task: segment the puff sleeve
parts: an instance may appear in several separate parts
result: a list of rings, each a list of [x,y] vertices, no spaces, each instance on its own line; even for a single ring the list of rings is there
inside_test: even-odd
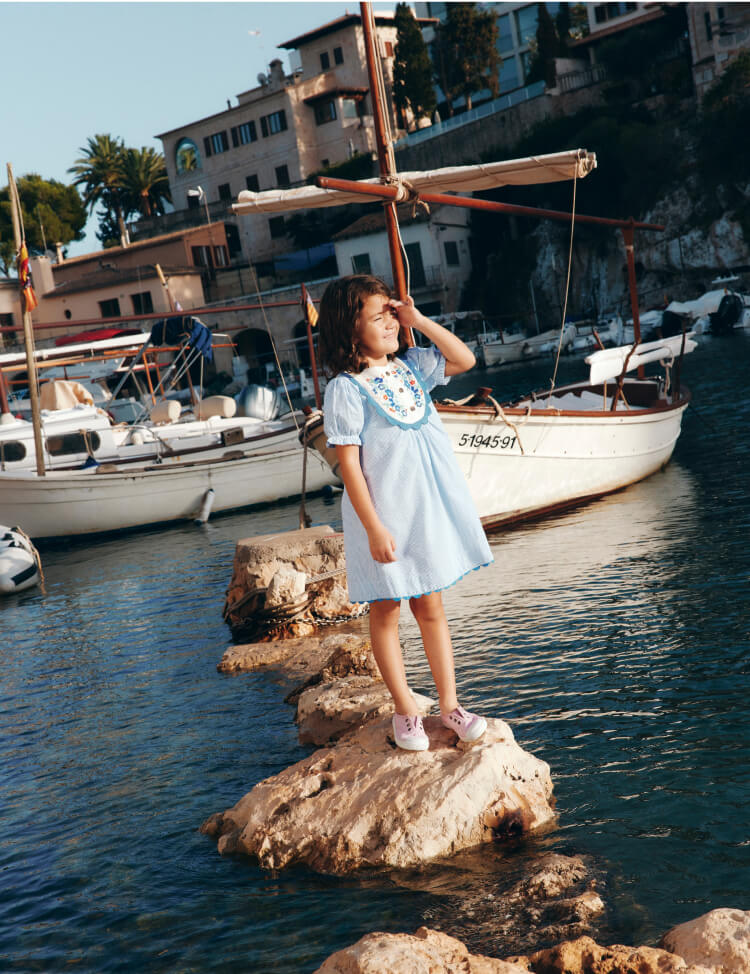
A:
[[[364,424],[364,408],[360,394],[354,383],[342,374],[329,381],[326,387],[324,399],[324,425],[328,446],[343,445],[361,445],[361,434]]]
[[[408,366],[418,372],[428,392],[438,385],[446,385],[451,379],[445,375],[446,359],[436,346],[431,345],[423,348],[414,346],[408,349],[403,356]]]

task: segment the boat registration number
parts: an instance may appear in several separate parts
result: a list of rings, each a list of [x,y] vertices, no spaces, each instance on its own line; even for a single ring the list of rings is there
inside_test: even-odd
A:
[[[494,450],[508,450],[513,448],[517,441],[517,436],[508,434],[506,435],[483,435],[480,433],[473,434],[465,433],[459,437],[458,446],[463,447],[482,448]]]

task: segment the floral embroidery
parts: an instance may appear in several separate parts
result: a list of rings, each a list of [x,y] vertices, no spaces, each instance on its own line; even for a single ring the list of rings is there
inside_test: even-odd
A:
[[[428,402],[425,392],[407,365],[395,359],[384,371],[366,371],[354,376],[357,382],[372,396],[386,416],[409,425],[415,424],[423,419],[427,410]]]

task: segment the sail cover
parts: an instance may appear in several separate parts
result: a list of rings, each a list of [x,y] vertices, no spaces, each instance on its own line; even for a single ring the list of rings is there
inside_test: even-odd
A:
[[[399,173],[396,179],[408,183],[418,191],[456,193],[468,193],[510,185],[531,185],[586,177],[597,165],[595,154],[582,148],[553,154],[467,166],[450,167],[434,170]],[[357,193],[307,186],[289,190],[272,190],[256,193],[248,190],[242,191],[232,209],[235,213],[272,212],[342,205],[363,200],[363,196]],[[377,185],[381,183],[379,177],[360,181],[365,184]]]

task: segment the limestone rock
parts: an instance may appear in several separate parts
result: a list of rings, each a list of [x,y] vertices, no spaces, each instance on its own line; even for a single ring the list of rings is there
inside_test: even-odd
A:
[[[236,546],[232,577],[228,588],[224,617],[231,627],[235,639],[258,639],[268,628],[276,638],[298,637],[313,632],[313,616],[318,615],[327,619],[357,617],[363,608],[349,603],[346,589],[343,535],[335,533],[329,525],[299,530],[259,536],[239,541]],[[268,602],[268,590],[278,572],[287,573],[291,570],[307,575],[307,591],[311,598],[309,607],[303,616],[276,626],[262,615],[263,611],[289,602],[284,600]]]
[[[526,974],[524,968],[496,959],[471,954],[462,942],[443,933],[422,926],[412,935],[402,934],[370,933],[356,943],[330,956],[315,974],[399,974],[462,974],[469,971],[473,974]]]
[[[299,726],[299,739],[301,744],[323,745],[338,738],[351,729],[377,717],[385,717],[393,712],[393,701],[386,687],[380,680],[376,681],[370,676],[349,676],[341,679],[312,686],[302,692],[298,701],[296,719]],[[420,694],[414,694],[420,713],[424,715],[432,709],[434,701]]]
[[[702,966],[720,974],[750,974],[750,911],[724,908],[714,910],[698,918],[675,927],[663,937],[662,944],[668,950],[680,955],[689,964]]]
[[[267,588],[265,598],[265,608],[297,603],[304,597],[307,578],[306,574],[288,565],[281,565],[273,576]]]
[[[625,946],[621,945],[601,946],[588,936],[573,941],[565,942],[547,950],[542,950],[525,957],[509,957],[509,961],[524,966],[534,974],[707,974],[705,969],[688,965],[682,957],[658,948]]]
[[[304,683],[296,688],[285,698],[285,702],[296,705],[303,691],[318,684],[354,675],[368,676],[373,680],[382,680],[381,676],[373,655],[369,639],[348,633],[337,633],[326,637],[321,643],[321,650],[327,654],[324,665],[316,672],[312,673]]]
[[[517,746],[509,726],[499,719],[489,719],[486,734],[475,744],[463,744],[434,717],[424,720],[431,747],[428,751],[411,753],[397,749],[389,739],[390,719],[374,720],[346,736],[333,748],[321,749],[277,775],[259,783],[231,809],[208,819],[201,831],[218,837],[220,853],[243,853],[256,857],[262,866],[273,870],[301,862],[320,872],[345,873],[364,867],[406,867],[429,861],[498,838],[532,831],[553,820],[552,787],[548,765]]]

